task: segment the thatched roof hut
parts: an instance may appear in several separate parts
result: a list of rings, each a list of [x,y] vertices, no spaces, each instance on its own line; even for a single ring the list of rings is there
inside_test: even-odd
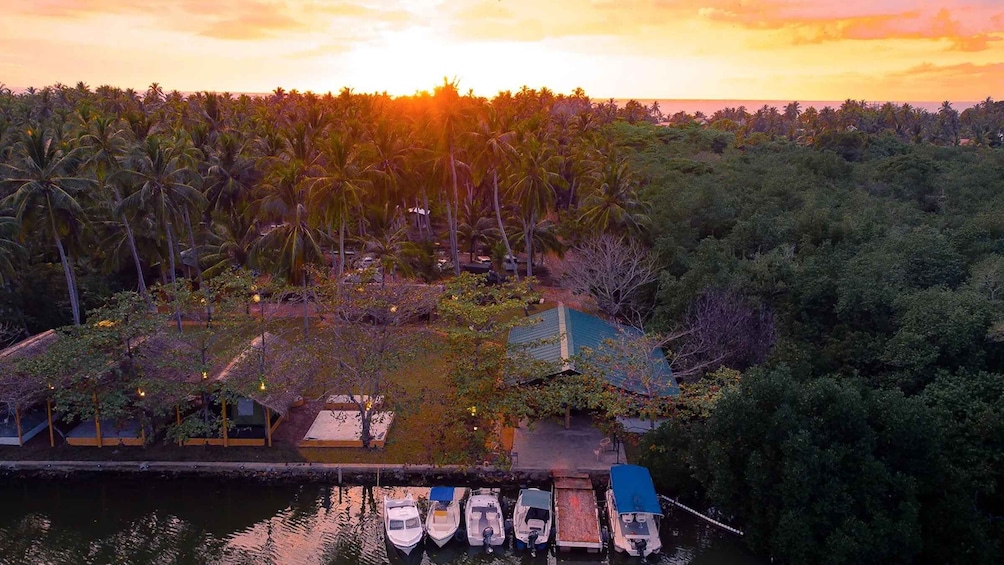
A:
[[[280,337],[267,332],[257,337],[217,375],[216,380],[228,389],[252,399],[273,411],[285,417],[289,409],[312,380],[316,372],[316,363],[301,350]]]
[[[42,400],[50,387],[43,379],[34,378],[28,374],[19,366],[21,362],[38,357],[43,354],[58,340],[59,336],[54,330],[49,330],[31,337],[0,351],[0,404],[4,404],[11,410],[28,406]]]

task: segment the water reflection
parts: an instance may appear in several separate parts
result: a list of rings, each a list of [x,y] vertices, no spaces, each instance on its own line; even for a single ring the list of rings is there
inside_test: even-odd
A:
[[[632,562],[603,555],[574,554],[542,555],[535,559],[507,548],[491,556],[455,540],[442,549],[426,543],[408,557],[385,542],[379,501],[386,495],[399,497],[409,490],[416,498],[427,499],[429,488],[310,485],[265,485],[247,482],[196,480],[115,480],[104,478],[92,480],[40,481],[10,481],[0,486],[0,563],[107,564],[268,564],[474,564],[585,563]],[[762,564],[742,550],[740,541],[680,511],[668,510],[663,530],[665,553],[655,562],[667,564]],[[502,492],[510,509],[517,491]]]

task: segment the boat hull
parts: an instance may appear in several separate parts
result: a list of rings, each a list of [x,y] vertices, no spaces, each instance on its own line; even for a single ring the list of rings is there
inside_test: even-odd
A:
[[[658,528],[655,523],[654,517],[647,515],[646,520],[649,525],[649,534],[643,537],[635,535],[628,537],[615,506],[612,490],[607,490],[606,497],[607,512],[610,520],[610,543],[616,552],[623,553],[631,556],[644,557],[661,552],[662,546]],[[630,541],[633,539],[637,540],[643,539],[645,543],[642,549]]]
[[[430,533],[428,535],[429,539],[438,547],[442,548],[454,538],[457,532],[454,532],[449,534],[442,537],[439,537]]]
[[[475,494],[469,498],[465,509],[464,520],[468,543],[473,547],[482,547],[486,545],[493,547],[503,546],[505,539],[505,527],[501,505],[497,497],[493,494]],[[490,528],[491,534],[486,538],[486,533]]]

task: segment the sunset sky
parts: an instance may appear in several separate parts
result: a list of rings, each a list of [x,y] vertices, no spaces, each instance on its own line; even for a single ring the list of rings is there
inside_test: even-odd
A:
[[[491,96],[501,89],[545,86],[562,93],[581,86],[592,97],[839,100],[847,98],[874,100],[975,100],[1004,95],[1004,0],[311,0],[0,0],[0,82],[12,88],[84,81],[92,87],[104,84],[141,89],[156,81],[167,90],[195,91],[268,92],[277,87],[324,92],[348,86],[359,92],[383,91],[402,95],[430,89],[445,77],[458,78],[461,89]]]

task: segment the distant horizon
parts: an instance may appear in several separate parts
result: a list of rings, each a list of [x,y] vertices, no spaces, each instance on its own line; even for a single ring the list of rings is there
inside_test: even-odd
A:
[[[847,100],[862,101],[869,105],[882,105],[888,102],[898,105],[908,104],[935,113],[945,100],[891,100],[850,97],[840,99],[758,98],[671,98],[608,96],[595,96],[586,91],[586,96],[594,103],[604,103],[612,99],[620,106],[631,100],[650,106],[655,102],[659,103],[660,111],[667,116],[683,111],[693,114],[698,111],[708,114],[723,108],[744,106],[748,112],[754,112],[765,105],[780,109],[792,102],[798,102],[803,108],[814,107],[818,110],[828,106],[836,109]],[[165,92],[177,91],[186,97],[198,93],[209,92],[217,94],[228,93],[234,96],[245,95],[255,97],[271,96],[275,91],[234,91],[203,89],[190,91],[164,88]],[[954,109],[961,112],[984,101],[987,97],[976,100],[948,100]],[[4,85],[14,93],[19,94],[27,92],[28,88],[41,89],[54,86],[49,84],[41,87],[16,87]],[[299,91],[303,93],[311,92],[318,95],[335,94],[342,88],[322,91],[306,90]],[[394,98],[413,96],[426,92],[431,92],[433,87],[410,94],[386,94]],[[362,91],[350,88],[353,92],[361,94],[382,94],[386,92],[378,91]],[[475,92],[475,95],[491,99],[497,94],[485,95]],[[572,91],[564,92],[552,90],[555,94],[569,95]],[[276,86],[288,92],[299,89]],[[138,93],[144,93],[146,88],[132,88]],[[61,83],[70,88],[74,88],[75,83]],[[124,90],[131,87],[107,85]],[[539,90],[547,86],[531,87],[527,87]],[[511,92],[515,92],[519,89],[507,89]],[[88,86],[92,91],[96,87]]]
[[[269,92],[276,84],[302,91],[327,92],[349,83],[359,91],[406,95],[432,88],[444,76],[459,81],[460,92],[493,93],[527,84],[545,84],[558,93],[581,87],[589,92],[650,99],[710,100],[728,93],[724,100],[842,100],[850,91],[867,100],[980,100],[988,93],[1004,93],[1004,7],[988,0],[866,1],[737,2],[733,0],[612,1],[550,0],[373,0],[358,3],[339,0],[185,3],[169,0],[47,0],[43,2],[0,0],[4,7],[0,28],[0,81],[19,85],[50,84],[79,76],[94,84],[148,85],[155,81],[181,91]]]

